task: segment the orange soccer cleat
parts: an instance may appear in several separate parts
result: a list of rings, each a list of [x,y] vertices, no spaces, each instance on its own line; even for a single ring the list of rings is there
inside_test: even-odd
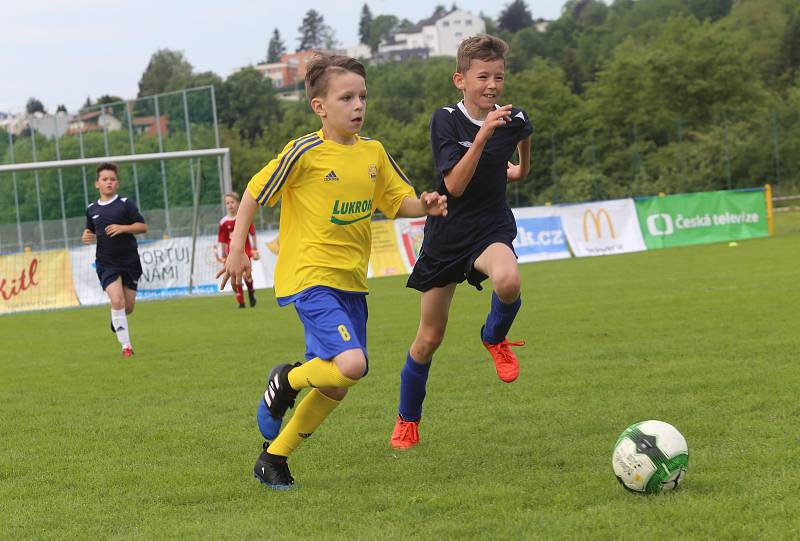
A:
[[[407,449],[419,444],[419,433],[418,431],[419,421],[405,421],[398,415],[394,429],[391,438],[391,446],[396,449]]]
[[[512,382],[517,379],[519,372],[519,362],[511,348],[525,345],[525,341],[510,342],[506,339],[497,344],[490,344],[482,340],[483,345],[489,352],[493,359],[498,377],[505,382]]]
[[[122,349],[122,353],[123,357],[128,358],[132,357],[134,353],[131,345],[127,345]]]

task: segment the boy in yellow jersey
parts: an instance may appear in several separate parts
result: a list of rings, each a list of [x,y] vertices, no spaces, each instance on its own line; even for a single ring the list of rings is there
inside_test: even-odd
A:
[[[259,429],[270,440],[269,430],[276,429],[302,388],[312,388],[298,405],[293,416],[271,443],[266,442],[253,470],[256,477],[273,489],[290,489],[294,482],[287,465],[287,458],[302,440],[308,437],[336,407],[354,384],[368,372],[366,341],[367,295],[366,276],[371,246],[371,218],[376,208],[390,218],[446,214],[446,197],[424,191],[418,199],[404,174],[379,142],[358,135],[364,121],[366,109],[365,67],[356,60],[345,56],[319,54],[308,66],[304,82],[312,110],[320,117],[323,129],[289,142],[280,154],[250,180],[237,216],[223,275],[222,288],[230,278],[237,288],[244,278],[249,277],[251,269],[244,247],[248,229],[258,204],[274,205],[282,197],[280,224],[281,246],[275,269],[275,291],[279,306],[293,304],[305,328],[306,363],[276,365],[270,372],[259,415]],[[272,429],[261,423],[270,420]]]

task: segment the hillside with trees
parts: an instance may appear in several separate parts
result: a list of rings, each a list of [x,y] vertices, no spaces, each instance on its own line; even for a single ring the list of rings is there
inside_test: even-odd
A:
[[[488,27],[509,42],[506,93],[502,100],[528,110],[534,126],[532,171],[528,179],[509,190],[514,205],[759,186],[771,182],[779,192],[798,192],[800,175],[800,7],[796,0],[617,0],[608,5],[598,0],[569,0],[559,18],[542,29],[524,0],[513,0],[495,20],[485,18]],[[140,96],[200,85],[214,85],[224,146],[231,147],[235,187],[241,190],[251,175],[292,139],[319,128],[319,123],[304,102],[279,101],[274,88],[253,69],[244,69],[224,79],[213,73],[197,73],[179,51],[157,50],[140,81]],[[368,109],[364,133],[381,140],[421,191],[437,183],[429,146],[428,123],[433,110],[461,98],[450,80],[456,64],[452,58],[438,57],[368,66]],[[357,24],[362,42],[374,49],[376,41],[411,23],[388,14],[376,14],[366,3]],[[310,10],[300,27],[299,48],[330,44],[335,40],[321,13]],[[264,38],[270,42],[266,56],[273,58],[285,48],[278,28]],[[32,101],[28,108],[38,109],[41,104]],[[0,133],[0,154],[6,137]]]

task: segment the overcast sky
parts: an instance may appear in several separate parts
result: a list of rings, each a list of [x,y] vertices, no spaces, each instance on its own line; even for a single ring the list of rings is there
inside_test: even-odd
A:
[[[333,29],[339,42],[345,47],[358,43],[358,22],[365,0],[262,0],[228,0],[224,2],[206,0],[1,0],[0,10],[0,111],[18,112],[23,110],[29,97],[38,97],[52,113],[61,102],[71,111],[79,109],[88,95],[94,99],[103,94],[117,95],[127,99],[136,97],[139,79],[156,49],[168,48],[182,51],[196,71],[213,71],[225,79],[235,68],[263,60],[272,31],[277,27],[288,50],[293,50],[297,42],[297,29],[306,11],[315,8]],[[373,15],[390,14],[416,22],[431,15],[435,4],[452,5],[453,1],[419,0],[366,0]],[[461,9],[496,17],[511,0],[457,0]],[[564,0],[527,0],[533,17],[551,19],[558,18]]]

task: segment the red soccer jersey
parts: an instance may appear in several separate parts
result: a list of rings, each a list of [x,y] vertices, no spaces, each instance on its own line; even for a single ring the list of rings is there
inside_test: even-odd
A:
[[[219,221],[218,242],[222,243],[228,246],[226,256],[230,249],[230,241],[235,225],[235,218],[225,216]],[[250,236],[255,234],[255,229],[254,224],[251,223],[248,236],[246,237],[245,252],[248,257],[252,257],[252,249],[250,243]]]

